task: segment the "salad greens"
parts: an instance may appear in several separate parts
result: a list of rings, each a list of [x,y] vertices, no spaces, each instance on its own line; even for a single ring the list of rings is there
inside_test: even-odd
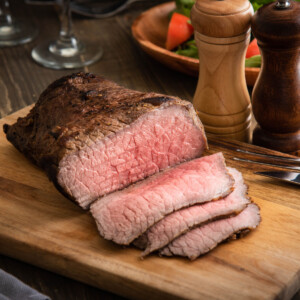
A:
[[[196,1],[197,0],[175,0],[176,4],[176,9],[175,11],[182,14],[188,16],[186,17],[190,17],[190,13],[193,5]],[[255,11],[261,7],[262,6],[271,2],[274,2],[274,0],[250,0],[251,3]],[[295,0],[299,2],[300,2],[300,0]]]
[[[272,0],[250,0],[251,3],[255,12],[257,10],[261,7],[266,4],[267,4],[274,1]],[[300,0],[296,0],[298,1]]]
[[[191,39],[184,43],[179,46],[176,51],[177,54],[194,58],[198,58],[198,49],[196,45],[196,43],[194,39]]]
[[[261,55],[255,55],[251,57],[245,59],[245,67],[260,67],[261,65]]]
[[[195,0],[176,0],[176,12],[184,15],[188,17],[190,17],[190,15],[192,7],[195,2]]]
[[[191,38],[191,39],[182,44],[176,49],[175,53],[186,56],[194,58],[198,58],[198,53],[194,37]],[[191,10],[193,5],[196,1],[197,0],[176,0],[176,7],[175,11],[188,17],[190,17]],[[251,67],[260,67],[260,59],[261,61],[260,55],[246,59],[246,66]],[[254,11],[258,10],[260,7],[268,3],[273,2],[273,0],[250,0],[251,3],[253,7]],[[300,2],[300,0],[295,0],[299,2]]]

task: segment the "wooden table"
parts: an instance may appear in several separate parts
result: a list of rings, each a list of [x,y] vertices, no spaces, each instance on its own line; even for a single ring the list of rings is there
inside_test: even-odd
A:
[[[131,34],[131,24],[140,13],[152,6],[159,4],[164,1],[147,1],[133,4],[128,10],[113,17],[101,20],[85,18],[74,15],[73,22],[75,31],[79,37],[84,36],[88,39],[98,41],[104,49],[104,54],[101,60],[89,67],[85,67],[82,71],[96,73],[127,87],[143,91],[155,91],[178,96],[188,100],[192,99],[196,87],[197,79],[168,69],[148,56],[138,47]],[[12,1],[13,11],[20,15],[24,14],[34,22],[40,31],[38,38],[32,42],[21,46],[0,49],[0,89],[1,93],[0,118],[36,101],[43,90],[53,81],[61,76],[82,70],[83,69],[65,70],[58,71],[44,68],[34,63],[30,56],[31,49],[36,45],[47,38],[57,38],[59,29],[59,22],[53,6],[22,5],[19,0]]]
[[[93,65],[82,69],[86,72],[91,72],[102,75],[127,87],[143,91],[155,91],[174,95],[191,100],[196,86],[197,79],[183,74],[171,71],[149,57],[141,51],[131,36],[131,25],[133,21],[142,11],[164,1],[145,1],[141,3],[133,4],[129,9],[113,17],[102,20],[98,19],[89,19],[74,15],[74,28],[79,37],[86,36],[91,40],[96,40],[104,47],[104,54],[101,60]],[[19,0],[11,1],[12,10],[16,16],[25,16],[33,21],[40,30],[38,38],[32,42],[21,46],[0,49],[0,118],[10,114],[36,101],[41,92],[54,80],[62,76],[79,70],[67,70],[57,71],[44,68],[34,63],[30,56],[30,52],[32,48],[46,38],[55,38],[59,30],[59,21],[53,6],[33,6],[25,5]],[[34,288],[49,296],[54,300],[90,299],[94,300],[99,299],[123,299],[120,297],[112,294],[24,263],[11,258],[0,255],[0,268],[16,276]]]
[[[178,96],[188,100],[192,99],[197,83],[197,79],[168,69],[149,57],[140,50],[132,38],[130,28],[132,22],[142,11],[163,1],[146,1],[142,3],[136,3],[128,10],[115,17],[102,20],[88,19],[76,16],[74,18],[74,27],[79,36],[86,36],[90,39],[98,40],[105,50],[104,55],[100,61],[89,67],[84,68],[84,71],[102,75],[127,87],[144,91],[154,91]],[[12,113],[36,101],[40,93],[54,80],[62,76],[79,70],[70,71],[66,70],[56,71],[40,67],[31,60],[30,53],[32,48],[46,37],[56,37],[59,29],[59,21],[52,6],[27,6],[16,0],[11,2],[16,15],[25,15],[36,23],[40,30],[39,37],[31,43],[21,46],[0,49],[0,118]],[[54,299],[123,299],[115,295],[24,263],[0,254],[0,268],[16,276],[29,285]],[[300,299],[300,293],[293,298]]]

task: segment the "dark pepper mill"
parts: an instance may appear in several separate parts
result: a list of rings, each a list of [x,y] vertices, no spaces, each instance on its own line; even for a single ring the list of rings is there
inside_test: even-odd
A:
[[[262,57],[262,64],[261,71],[253,90],[252,99],[253,112],[258,124],[253,133],[253,143],[265,147],[288,153],[300,155],[300,55],[300,2],[285,0],[280,0],[277,2],[273,2],[264,6],[257,11],[253,17],[251,23],[253,35],[257,38]]]

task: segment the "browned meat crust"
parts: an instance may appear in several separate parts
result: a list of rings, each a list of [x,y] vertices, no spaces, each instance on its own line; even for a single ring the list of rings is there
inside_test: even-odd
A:
[[[57,183],[58,166],[61,159],[66,155],[79,150],[85,146],[91,144],[97,139],[113,134],[127,126],[136,120],[142,115],[162,105],[171,105],[175,104],[183,106],[190,112],[192,103],[175,98],[155,93],[145,93],[127,89],[101,77],[91,74],[77,73],[57,80],[48,87],[41,95],[35,106],[26,117],[18,119],[16,123],[12,125],[5,124],[3,128],[9,141],[36,164],[45,170],[48,176],[62,193],[70,197]],[[196,120],[196,115],[190,115]]]

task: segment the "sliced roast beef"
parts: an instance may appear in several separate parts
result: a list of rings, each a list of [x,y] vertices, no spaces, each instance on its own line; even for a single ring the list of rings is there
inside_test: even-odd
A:
[[[200,156],[207,147],[206,139],[202,125],[191,103],[177,98],[154,93],[145,93],[126,89],[112,82],[100,77],[89,74],[78,73],[73,75],[64,77],[51,84],[41,95],[37,103],[26,117],[20,119],[13,125],[4,124],[4,130],[9,141],[35,163],[46,170],[49,177],[61,192],[78,203],[85,208],[98,197],[127,186],[132,183],[142,179],[168,167]]]
[[[247,187],[243,180],[242,174],[234,168],[227,168],[235,180],[234,187],[234,191],[223,199],[216,201],[196,205],[174,212],[155,224],[134,242],[135,245],[146,250],[141,254],[144,256],[167,245],[173,240],[190,229],[201,224],[227,216],[236,214],[243,210],[250,201],[246,195],[247,191]]]
[[[155,175],[126,189],[108,195],[98,200],[91,205],[91,211],[96,221],[100,234],[106,239],[115,241],[116,243],[127,245],[143,233],[151,226],[169,214],[184,207],[217,199],[222,198],[229,194],[233,188],[234,180],[227,170],[222,152],[186,162]]]
[[[256,228],[260,222],[260,215],[258,206],[251,202],[239,215],[212,222],[194,229],[179,237],[170,243],[167,247],[163,248],[160,252],[161,255],[172,256],[172,255],[189,257],[192,261],[199,256],[206,253],[217,246],[221,242],[231,237],[235,234],[244,230]]]

